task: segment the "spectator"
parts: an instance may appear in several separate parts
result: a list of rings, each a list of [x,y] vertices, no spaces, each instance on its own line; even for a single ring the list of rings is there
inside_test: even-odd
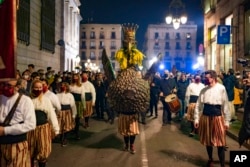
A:
[[[33,73],[35,70],[35,65],[33,64],[29,64],[28,67],[28,71],[29,69],[30,73]]]
[[[232,118],[231,122],[235,121],[237,119],[235,113],[235,108],[233,103],[234,97],[234,88],[236,85],[236,78],[234,74],[234,70],[233,69],[229,69],[227,74],[225,76],[224,74],[223,85],[224,85],[227,92],[229,104],[229,109],[231,113],[231,120]]]

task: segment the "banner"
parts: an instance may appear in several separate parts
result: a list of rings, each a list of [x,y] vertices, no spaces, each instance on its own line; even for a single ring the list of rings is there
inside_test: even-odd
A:
[[[10,78],[15,78],[16,70],[16,58],[15,54],[16,42],[16,12],[17,8],[16,4],[16,0],[3,0],[0,5],[0,81],[6,80]]]

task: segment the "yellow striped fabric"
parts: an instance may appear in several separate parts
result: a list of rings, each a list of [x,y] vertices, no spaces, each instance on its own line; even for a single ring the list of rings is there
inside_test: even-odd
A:
[[[198,132],[200,139],[201,144],[205,145],[206,146],[225,146],[226,142],[226,131],[224,127],[224,118],[221,116],[209,116],[201,115],[200,119]]]
[[[70,110],[63,110],[59,112],[58,115],[58,121],[60,129],[60,133],[61,135],[63,131],[64,133],[70,131],[75,127],[73,118],[72,117],[72,111]]]
[[[30,158],[28,150],[28,142],[26,141],[22,141],[24,142],[21,142],[13,144],[1,144],[0,147],[0,166],[3,167],[29,167],[31,166],[30,161],[31,163]]]
[[[90,117],[93,113],[92,101],[86,101],[86,110],[83,111],[83,117]]]
[[[193,123],[194,119],[194,112],[196,104],[197,103],[190,103],[188,107],[187,112],[186,118],[188,121],[192,121]]]
[[[128,115],[120,114],[118,120],[118,131],[121,135],[125,136],[138,135],[139,133],[138,118],[138,114],[130,115]]]
[[[46,162],[47,158],[48,158],[51,152],[52,147],[51,128],[51,127],[48,122],[47,124],[37,126],[35,130],[28,132],[28,139],[29,149],[31,157],[39,161],[40,162]]]

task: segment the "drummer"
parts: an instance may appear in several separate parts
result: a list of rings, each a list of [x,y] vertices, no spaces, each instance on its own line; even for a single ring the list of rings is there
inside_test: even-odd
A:
[[[170,77],[169,76],[169,72],[167,71],[165,71],[163,76],[160,82],[160,99],[163,105],[163,126],[168,125],[166,124],[171,124],[172,119],[171,114],[171,112],[169,108],[167,103],[165,101],[165,97],[169,95],[173,92],[176,92],[176,82],[174,78]]]

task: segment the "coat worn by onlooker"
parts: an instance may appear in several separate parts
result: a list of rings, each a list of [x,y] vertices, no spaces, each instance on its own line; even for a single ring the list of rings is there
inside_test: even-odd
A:
[[[170,124],[171,124],[172,119],[171,114],[171,113],[170,109],[168,105],[165,101],[165,97],[171,94],[174,88],[176,88],[176,83],[174,79],[175,78],[169,78],[167,73],[166,75],[165,73],[164,77],[165,78],[161,80],[160,85],[160,92],[161,90],[160,97],[161,101],[163,105],[163,125]]]
[[[234,88],[236,85],[236,76],[235,78],[234,73],[232,69],[229,69],[229,73],[228,75],[224,75],[223,84],[225,87],[227,93],[229,104],[229,109],[231,113],[231,117],[233,121],[234,120],[236,119],[235,112],[235,108],[233,103],[234,97]]]
[[[159,97],[160,89],[158,85],[156,85],[153,81],[150,85],[150,116],[154,115],[153,114],[153,109],[155,112],[155,117],[158,117],[158,105]]]
[[[186,80],[185,76],[181,76],[183,77],[177,81],[177,96],[179,99],[181,105],[179,113],[179,119],[181,120],[183,117],[186,109],[186,105],[185,96],[187,88],[189,84],[188,80]],[[183,73],[182,75],[184,75]]]

